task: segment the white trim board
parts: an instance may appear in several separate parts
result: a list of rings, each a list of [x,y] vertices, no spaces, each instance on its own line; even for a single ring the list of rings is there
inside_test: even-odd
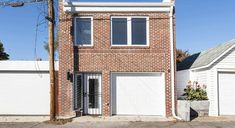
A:
[[[64,11],[67,12],[170,12],[170,7],[64,7]]]
[[[121,7],[119,6],[126,7],[167,7],[174,6],[174,3],[168,2],[65,2],[63,3],[65,7],[73,7],[71,6],[76,7],[76,6],[79,7],[92,7],[90,6],[95,7]]]
[[[170,12],[170,7],[175,5],[173,4],[175,3],[161,2],[64,2],[64,11],[67,12]]]

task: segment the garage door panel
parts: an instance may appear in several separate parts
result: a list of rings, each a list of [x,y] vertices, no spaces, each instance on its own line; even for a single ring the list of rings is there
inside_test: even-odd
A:
[[[9,115],[48,115],[49,113],[50,102],[49,97],[50,99],[49,90],[49,73],[42,73],[36,72],[38,73],[0,73],[0,82],[1,80],[0,89],[0,114]]]
[[[219,107],[220,115],[235,115],[235,85],[235,73],[219,73]]]
[[[113,95],[113,113],[117,114],[118,115],[165,115],[165,101],[164,76],[159,73],[121,73],[123,74],[118,73],[112,75],[112,80],[113,90],[116,90],[111,92],[116,95]]]

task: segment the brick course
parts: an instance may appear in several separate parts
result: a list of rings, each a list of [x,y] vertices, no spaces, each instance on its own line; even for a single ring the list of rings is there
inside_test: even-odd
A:
[[[76,72],[97,72],[102,73],[102,112],[103,116],[110,116],[110,78],[111,72],[164,72],[165,74],[166,107],[166,115],[171,117],[171,92],[170,59],[170,36],[169,13],[155,13],[151,12],[141,13],[80,13],[78,14],[64,13],[60,5],[59,32],[59,71],[58,104],[58,111],[57,116],[63,118],[75,117],[75,113],[73,110],[73,100],[72,83],[66,79],[66,72],[69,71],[73,73]],[[127,47],[112,47],[110,44],[110,20],[111,16],[149,16],[150,45],[141,47],[125,46]],[[82,47],[74,46],[73,22],[75,16],[93,16],[93,34],[94,42],[92,47]]]

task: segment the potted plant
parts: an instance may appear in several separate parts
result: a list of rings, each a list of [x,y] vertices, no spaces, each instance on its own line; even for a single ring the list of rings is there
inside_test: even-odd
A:
[[[196,117],[201,116],[208,116],[209,110],[209,103],[206,90],[206,85],[203,84],[201,85],[196,81],[193,82],[189,81],[188,84],[184,90],[185,93],[182,96],[178,101],[178,112],[179,116],[181,116],[187,121],[189,121]]]

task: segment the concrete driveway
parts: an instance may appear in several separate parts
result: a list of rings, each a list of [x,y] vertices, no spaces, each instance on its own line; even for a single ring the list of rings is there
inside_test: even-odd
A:
[[[44,122],[10,122],[2,123],[0,121],[0,128],[235,128],[235,118],[234,116],[222,117],[205,117],[197,118],[190,122],[181,122],[170,119],[158,118],[149,118],[145,117],[139,118],[135,118],[127,117],[129,118],[120,117],[106,118],[108,119],[90,117],[88,116],[89,117],[77,118],[70,120],[62,121],[58,121],[57,124],[53,124]],[[67,123],[63,125],[57,125],[62,123],[67,122],[69,123]],[[69,121],[73,121],[72,122],[68,122]]]
[[[235,122],[200,122],[194,121],[192,122],[187,123],[183,122],[82,122],[80,123],[76,122],[68,123],[63,125],[59,125],[44,123],[0,123],[0,128],[235,128]]]

